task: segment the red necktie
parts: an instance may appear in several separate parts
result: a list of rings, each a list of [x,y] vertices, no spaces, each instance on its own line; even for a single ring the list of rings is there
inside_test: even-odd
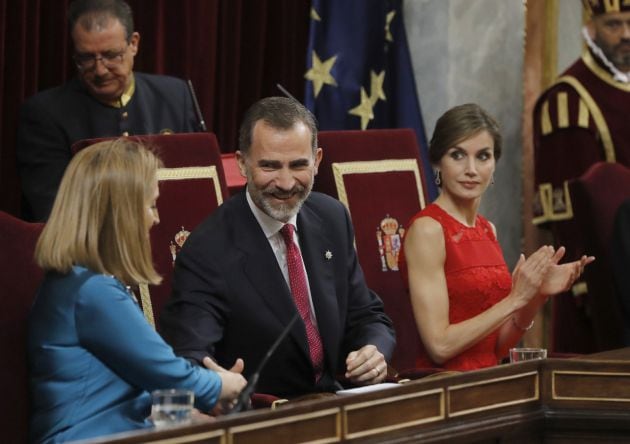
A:
[[[286,257],[291,291],[297,308],[305,325],[311,360],[315,369],[316,381],[320,378],[322,372],[323,356],[323,347],[319,333],[311,319],[309,296],[304,268],[301,255],[299,249],[293,240],[293,225],[289,224],[285,224],[280,231],[285,242],[286,248]]]

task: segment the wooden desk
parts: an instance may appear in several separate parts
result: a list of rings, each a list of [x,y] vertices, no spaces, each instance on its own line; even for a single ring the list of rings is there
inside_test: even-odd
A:
[[[274,410],[259,410],[219,418],[216,422],[192,425],[161,431],[139,431],[88,442],[95,443],[213,443],[222,444],[315,442],[320,443],[349,442],[395,442],[452,443],[515,442],[575,443],[630,442],[630,348],[571,359],[552,359],[532,361],[461,374],[429,377],[382,391],[350,396],[338,396],[315,401],[288,403]]]

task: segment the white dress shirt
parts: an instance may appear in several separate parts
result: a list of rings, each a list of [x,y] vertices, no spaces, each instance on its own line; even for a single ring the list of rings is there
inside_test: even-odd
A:
[[[290,283],[286,255],[286,247],[284,239],[279,230],[286,224],[271,217],[258,208],[251,198],[249,191],[246,189],[246,198],[249,206],[265,235],[273,251],[284,278],[290,290]],[[317,322],[315,314],[309,282],[308,273],[302,260],[308,291],[311,320],[313,325],[317,326]],[[294,232],[293,240],[301,254],[299,239],[299,234],[296,223],[297,219],[297,215],[293,215],[287,223],[293,224]]]

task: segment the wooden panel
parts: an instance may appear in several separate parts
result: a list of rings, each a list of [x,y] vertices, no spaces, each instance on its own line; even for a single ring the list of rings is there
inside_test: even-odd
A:
[[[555,400],[575,400],[602,401],[624,403],[630,402],[630,373],[622,372],[573,371],[558,371],[552,371],[552,398]]]
[[[266,443],[275,444],[303,442],[324,444],[337,442],[341,441],[340,409],[334,408],[298,415],[294,415],[232,427],[228,429],[228,444],[262,444]]]
[[[443,389],[431,390],[384,398],[355,404],[351,404],[344,407],[344,437],[349,439],[368,436],[440,420],[445,418],[445,401]]]
[[[226,444],[227,440],[225,432],[223,429],[208,431],[192,431],[185,426],[177,426],[172,428],[154,429],[149,429],[141,431],[126,432],[114,435],[110,435],[110,440],[105,437],[97,438],[92,440],[80,441],[83,443],[92,443],[96,444],[105,443],[118,443],[122,444],[129,443],[173,444],[187,444],[192,443],[215,444]],[[202,423],[196,422],[191,428],[199,429]]]
[[[215,444],[225,444],[226,442],[225,434],[223,430],[218,430],[210,432],[205,432],[183,436],[169,438],[157,439],[150,442],[154,444],[185,444],[192,443]]]
[[[519,374],[494,378],[448,387],[448,416],[454,417],[498,408],[513,405],[540,400],[539,375],[537,370]]]

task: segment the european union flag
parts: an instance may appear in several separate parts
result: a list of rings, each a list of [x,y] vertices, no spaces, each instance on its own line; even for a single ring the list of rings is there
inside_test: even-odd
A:
[[[312,0],[311,23],[307,61],[305,105],[316,115],[322,130],[382,128],[411,128],[415,130],[420,148],[420,155],[425,168],[430,168],[423,122],[415,85],[404,26],[401,0]],[[430,200],[437,196],[437,190],[432,180],[427,184]],[[425,177],[432,177],[432,171],[425,171]]]

